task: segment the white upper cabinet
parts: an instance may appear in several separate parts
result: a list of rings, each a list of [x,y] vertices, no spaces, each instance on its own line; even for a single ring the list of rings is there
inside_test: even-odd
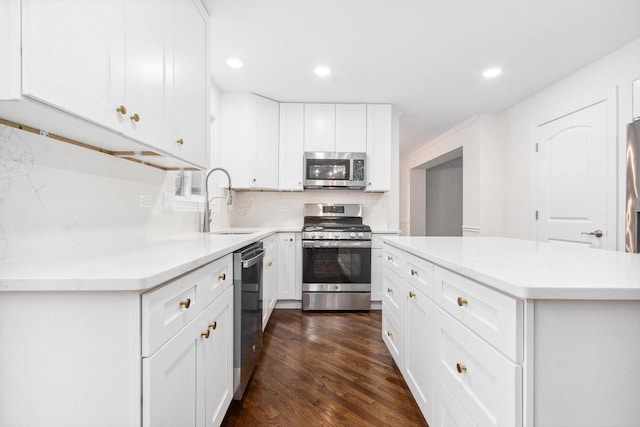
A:
[[[279,189],[287,191],[303,191],[303,184],[304,172],[303,167],[304,145],[304,105],[300,103],[280,103],[280,110],[279,151]]]
[[[335,151],[335,104],[304,104],[304,151]]]
[[[364,191],[378,192],[389,191],[391,187],[392,129],[392,114],[391,105],[387,104],[377,104],[373,105],[367,105],[367,121],[366,144],[367,160],[366,164],[367,176],[367,185]]]
[[[336,116],[336,124],[335,151],[346,152],[365,152],[367,147],[367,106],[364,104],[337,104],[335,108]]]
[[[207,33],[206,17],[202,14],[197,5],[198,0],[173,0],[171,14],[173,18],[171,55],[173,59],[172,67],[168,71],[168,79],[173,82],[171,91],[170,114],[172,126],[171,136],[168,140],[168,150],[177,156],[197,164],[206,164],[208,157],[208,123],[207,112],[208,98],[206,41]]]
[[[221,154],[220,165],[228,170],[231,176],[233,187],[241,189],[278,189],[278,164],[279,106],[277,102],[249,93],[223,93],[221,99],[221,143],[220,150]]]
[[[24,101],[17,108],[7,103],[0,107],[0,114],[5,118],[102,148],[104,152],[122,154],[152,151],[202,167],[208,167],[207,143],[208,133],[206,12],[198,0],[94,0],[85,2],[58,0],[23,0],[21,18],[12,12],[17,1],[11,0],[2,6],[2,14],[8,11],[19,22],[21,39],[11,36],[7,40],[21,45],[22,57],[13,55],[11,59],[21,60],[21,90],[0,94],[3,98]],[[128,138],[114,137],[113,131]],[[0,78],[4,78],[5,70],[0,69]],[[132,140],[144,145],[131,144]]]
[[[367,117],[365,104],[305,104],[304,139],[304,151],[366,152],[366,123]]]
[[[123,0],[107,0],[83,2],[44,0],[23,0],[22,5],[22,86],[23,94],[113,129],[123,129],[124,116],[115,111],[120,104],[124,104],[124,67],[125,25]]]

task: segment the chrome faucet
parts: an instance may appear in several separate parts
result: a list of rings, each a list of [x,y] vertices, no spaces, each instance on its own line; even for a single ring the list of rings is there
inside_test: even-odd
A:
[[[210,175],[215,171],[221,171],[225,173],[228,179],[228,192],[226,196],[226,204],[231,206],[232,202],[231,183],[231,179],[229,173],[223,168],[218,167],[210,170],[205,179],[205,195],[204,210],[203,227],[202,232],[210,232],[210,226],[211,218],[210,207],[209,205],[211,200],[216,197],[209,198],[208,185],[208,180]]]

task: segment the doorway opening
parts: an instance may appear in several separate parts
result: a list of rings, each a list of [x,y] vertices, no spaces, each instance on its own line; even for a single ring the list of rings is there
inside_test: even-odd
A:
[[[410,236],[462,236],[463,198],[463,151],[461,147],[412,169],[410,177]]]

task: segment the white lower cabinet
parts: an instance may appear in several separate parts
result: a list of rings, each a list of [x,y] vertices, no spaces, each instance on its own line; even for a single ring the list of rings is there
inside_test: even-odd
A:
[[[287,300],[302,301],[302,258],[301,233],[278,233],[278,262],[277,285],[277,300]]]
[[[233,288],[228,288],[225,293],[209,306],[151,357],[143,358],[143,426],[215,426],[220,425],[233,395],[232,360],[233,331],[232,324]]]
[[[405,379],[414,397],[426,419],[430,419],[432,400],[432,389],[433,365],[431,359],[434,352],[434,340],[432,327],[434,314],[434,304],[432,300],[413,286],[409,286],[409,290],[407,294],[406,314],[405,371]]]
[[[523,303],[399,249],[384,244],[383,261],[384,265],[383,278],[384,289],[382,330],[383,338],[430,427],[445,426],[500,426],[519,427],[523,425],[523,367],[519,362],[523,355]]]
[[[278,296],[278,242],[277,235],[272,235],[262,241],[265,249],[265,256],[263,262],[263,294],[262,307],[263,311],[262,326],[263,332],[265,328],[276,304]]]

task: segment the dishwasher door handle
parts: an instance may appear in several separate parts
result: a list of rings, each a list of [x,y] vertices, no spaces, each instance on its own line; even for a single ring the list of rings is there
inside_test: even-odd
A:
[[[260,249],[260,250],[256,252],[258,254],[251,258],[244,260],[243,258],[242,263],[242,268],[248,268],[255,265],[256,264],[261,261],[264,257],[265,251],[264,249]]]

